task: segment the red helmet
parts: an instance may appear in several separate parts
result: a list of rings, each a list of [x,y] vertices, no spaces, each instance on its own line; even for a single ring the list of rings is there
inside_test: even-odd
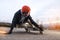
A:
[[[29,6],[25,5],[22,7],[22,12],[30,12],[30,10],[31,10]]]

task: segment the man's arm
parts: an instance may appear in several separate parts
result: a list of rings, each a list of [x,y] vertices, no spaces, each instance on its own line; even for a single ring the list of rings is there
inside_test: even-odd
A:
[[[34,26],[38,27],[39,25],[33,20],[31,16],[29,16],[29,19]]]

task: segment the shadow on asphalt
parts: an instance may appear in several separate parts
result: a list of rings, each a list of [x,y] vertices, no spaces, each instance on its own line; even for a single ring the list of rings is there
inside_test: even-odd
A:
[[[23,31],[25,32],[21,31],[19,32],[12,32],[12,34],[16,34],[25,35],[39,35],[40,33],[31,32],[27,32]]]

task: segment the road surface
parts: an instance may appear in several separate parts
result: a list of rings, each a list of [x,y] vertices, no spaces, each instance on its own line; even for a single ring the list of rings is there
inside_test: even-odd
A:
[[[9,28],[4,27],[0,27],[0,40],[60,40],[60,32],[58,31],[46,30],[45,30],[43,35],[39,34],[39,31],[31,31],[30,33],[26,33],[24,29],[16,28],[15,27],[12,34],[4,34],[7,33],[9,30]]]

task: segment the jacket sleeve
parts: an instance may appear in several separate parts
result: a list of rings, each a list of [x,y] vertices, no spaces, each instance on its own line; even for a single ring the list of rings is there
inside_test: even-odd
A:
[[[34,26],[38,27],[38,24],[33,20],[31,16],[29,16],[29,19]]]

